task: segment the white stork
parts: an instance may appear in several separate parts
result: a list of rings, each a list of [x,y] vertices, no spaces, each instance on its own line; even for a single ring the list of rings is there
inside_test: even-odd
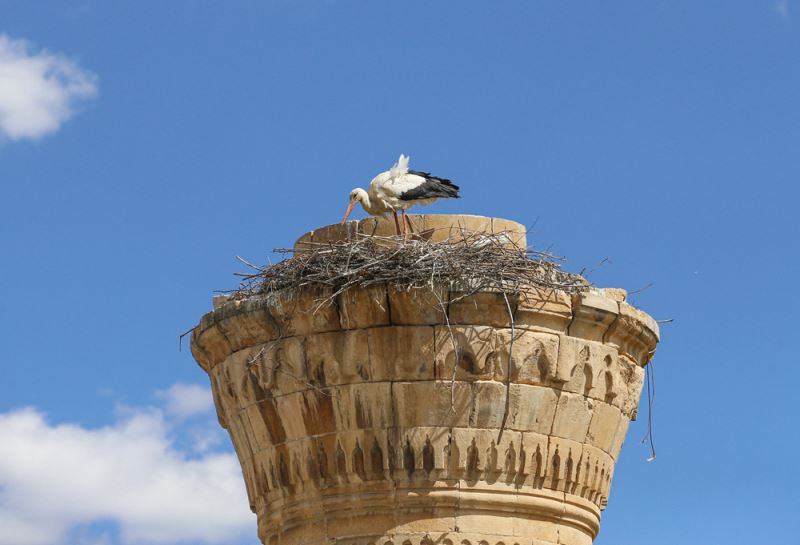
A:
[[[378,174],[371,182],[367,190],[356,188],[350,192],[349,204],[342,222],[346,222],[356,202],[360,202],[364,210],[371,215],[380,216],[392,211],[398,234],[402,233],[398,219],[397,210],[401,211],[403,221],[402,234],[406,237],[410,228],[410,222],[406,215],[406,210],[416,204],[427,205],[441,198],[459,198],[459,187],[447,179],[437,177],[425,172],[408,170],[409,157],[401,154],[396,164],[389,170]]]

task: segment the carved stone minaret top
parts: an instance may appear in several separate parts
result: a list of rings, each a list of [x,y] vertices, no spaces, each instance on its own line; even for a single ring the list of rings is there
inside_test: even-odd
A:
[[[600,510],[606,505],[615,464],[630,421],[636,416],[645,369],[659,339],[658,326],[650,316],[626,303],[624,289],[593,289],[576,296],[554,291],[519,301],[513,313],[515,335],[510,363],[511,319],[503,296],[483,292],[448,306],[446,316],[425,303],[425,294],[384,285],[347,292],[317,309],[321,294],[311,289],[290,295],[274,294],[224,302],[202,318],[192,336],[192,354],[210,377],[220,423],[228,430],[241,463],[251,507],[258,516],[258,534],[264,544],[433,545],[590,544],[599,530]],[[507,232],[511,243],[525,246],[524,228],[512,221],[471,216],[410,216],[432,238],[462,231]],[[374,218],[318,230],[301,237],[296,247],[349,237],[355,232],[390,234],[395,225]]]

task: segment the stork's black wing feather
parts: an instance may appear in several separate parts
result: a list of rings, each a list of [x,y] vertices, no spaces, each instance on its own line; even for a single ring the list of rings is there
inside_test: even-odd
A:
[[[403,193],[398,197],[402,200],[416,200],[432,198],[459,198],[459,187],[451,182],[450,180],[431,175],[430,173],[420,171],[408,170],[408,173],[423,177],[426,181],[418,186]]]

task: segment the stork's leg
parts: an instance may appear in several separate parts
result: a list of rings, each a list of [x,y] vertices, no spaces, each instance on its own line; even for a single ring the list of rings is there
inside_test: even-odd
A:
[[[401,213],[402,218],[401,219],[403,234],[404,241],[408,239],[408,234],[406,221],[405,210],[402,210]]]
[[[392,212],[394,219],[394,220],[396,227],[397,235],[401,235],[401,230],[398,217],[396,212],[393,208]]]
[[[405,231],[406,237],[404,238],[408,239],[410,234],[413,234],[413,229],[410,220],[407,215],[405,210],[402,211],[402,216],[404,224]]]

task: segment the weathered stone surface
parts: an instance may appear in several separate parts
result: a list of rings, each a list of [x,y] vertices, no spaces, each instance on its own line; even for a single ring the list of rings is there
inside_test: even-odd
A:
[[[224,359],[233,350],[228,341],[216,326],[213,325],[201,331],[199,327],[192,333],[192,346],[198,348],[193,350],[193,355],[197,352],[201,357],[200,361],[205,369],[209,369]]]
[[[624,392],[624,397],[619,404],[623,413],[627,415],[631,420],[635,420],[641,394],[645,378],[645,370],[627,357],[621,356],[619,360],[620,364],[620,371],[623,385],[620,389]]]
[[[311,239],[315,248],[323,247],[328,244],[341,241],[352,240],[356,235],[357,231],[353,222],[349,222],[344,224],[334,224],[319,228],[311,232]]]
[[[525,329],[531,329],[562,333],[566,331],[568,326],[572,319],[571,297],[563,292],[551,290],[540,290],[532,294],[525,293],[520,297],[515,316],[516,326]]]
[[[511,327],[512,322],[514,299],[507,304],[503,293],[483,291],[463,297],[456,302],[451,303],[449,307],[450,322],[455,325],[486,325],[496,327]],[[457,291],[454,298],[460,297]]]
[[[543,434],[551,433],[558,401],[558,397],[555,391],[549,388],[524,384],[512,384],[510,392],[514,410],[510,414],[510,419],[508,426],[512,429],[528,432],[530,431]]]
[[[552,435],[562,438],[570,439],[582,443],[585,441],[589,425],[592,417],[591,406],[592,402],[581,395],[566,392],[562,392],[558,400],[552,431]]]
[[[446,308],[449,294],[446,290],[438,287],[434,290],[426,289],[399,289],[393,286],[388,286],[388,299],[391,312],[391,324],[396,325],[433,325],[445,323],[445,312],[442,308]]]
[[[305,337],[304,342],[304,360],[300,364],[304,363],[307,374],[303,373],[301,369],[292,369],[296,375],[299,371],[300,381],[295,381],[295,385],[304,386],[302,380],[306,380],[320,386],[330,385],[347,384],[369,380],[371,367],[369,349],[369,330],[357,329],[349,331],[316,334]]]
[[[473,326],[469,327],[459,326],[446,327],[440,326],[435,328],[436,348],[435,346],[436,378],[440,380],[450,380],[454,378],[459,381],[486,380],[493,378],[498,359],[495,349],[495,336],[493,328],[480,326]]]
[[[357,290],[349,290],[341,294],[337,298],[339,309],[341,325],[343,329],[355,329],[389,325],[390,321],[389,309],[386,285],[377,285]]]
[[[626,419],[618,408],[602,402],[593,402],[592,417],[586,439],[587,443],[596,447],[615,457],[612,453],[617,433],[622,421]]]
[[[305,335],[312,333],[335,331],[340,329],[339,315],[336,306],[332,300],[332,294],[331,290],[315,289],[280,292],[268,296],[271,314],[279,330],[282,337]]]
[[[495,331],[494,368],[494,379],[500,381],[505,381],[508,373],[509,363],[509,354],[511,358],[511,380],[516,383],[529,384],[547,384],[555,377],[559,353],[559,336],[549,333],[544,333],[521,330],[515,330],[513,345],[511,329],[501,329]]]
[[[620,302],[625,302],[627,299],[628,291],[622,288],[600,288],[600,292],[606,297],[615,301]]]
[[[659,339],[659,329],[657,323],[647,314],[622,301],[619,305],[619,316],[609,329],[605,339],[607,343],[617,346],[620,352],[631,358],[641,366],[645,365],[652,357]]]
[[[275,385],[271,387],[275,396],[283,395],[307,389],[310,383],[315,377],[309,376],[307,368],[306,343],[306,337],[289,337],[259,346],[261,354],[258,361],[259,376],[263,377],[264,384]],[[348,335],[336,339],[342,343],[347,343]],[[346,368],[340,369],[340,373],[344,373]],[[349,365],[352,360],[348,360]]]
[[[614,439],[608,452],[614,460],[617,460],[628,430],[630,421],[627,416],[623,412]]]
[[[561,390],[582,394],[587,397],[601,400],[611,403],[617,403],[621,401],[619,397],[621,382],[619,356],[614,347],[569,336],[560,336],[557,370],[553,382],[560,385]]]
[[[569,325],[569,334],[576,337],[601,342],[612,323],[617,319],[619,312],[619,304],[616,300],[606,297],[598,290],[593,290],[588,292],[574,295],[572,299],[572,306],[573,318]]]
[[[385,429],[393,425],[393,408],[391,403],[392,395],[391,382],[369,384],[353,384],[341,387],[331,391],[334,415],[337,423],[336,428],[340,430]]]
[[[470,388],[468,384],[457,382],[453,384],[436,381],[420,381],[416,382],[392,382],[392,397],[395,425],[406,428],[417,426],[467,427],[469,418]]]
[[[600,510],[607,504],[614,466],[631,420],[636,414],[647,364],[658,340],[658,327],[649,316],[625,303],[624,289],[593,289],[575,299],[559,291],[508,299],[514,311],[514,331],[503,294],[483,291],[450,306],[446,316],[439,301],[450,300],[450,289],[400,291],[389,285],[345,292],[332,301],[328,290],[304,290],[242,300],[219,301],[192,333],[192,353],[209,375],[220,423],[229,431],[241,465],[251,509],[258,515],[258,538],[271,545],[319,544],[372,545],[589,545],[598,531]],[[457,240],[469,231],[507,233],[510,244],[524,245],[524,226],[504,220],[453,216],[410,216],[416,237]],[[392,218],[373,218],[319,229],[300,237],[296,251],[362,235],[395,236]],[[397,245],[397,238],[380,242]]]
[[[389,216],[385,217],[370,217],[357,221],[357,229],[360,234],[375,237],[391,237],[397,234],[396,226],[393,219]]]
[[[399,326],[397,327],[372,328],[368,330],[368,343],[370,360],[372,371],[372,379],[376,381],[391,380],[434,380],[434,328],[423,326]]]
[[[479,216],[457,215],[458,216],[442,215],[423,215],[423,238],[436,242],[450,240],[448,241],[461,240],[472,233],[491,233],[491,218]]]

